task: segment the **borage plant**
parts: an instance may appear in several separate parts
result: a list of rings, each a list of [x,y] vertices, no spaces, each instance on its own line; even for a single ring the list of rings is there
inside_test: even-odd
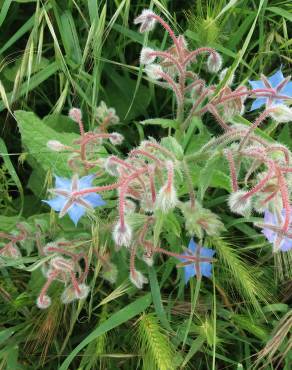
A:
[[[52,197],[43,201],[59,214],[59,218],[69,216],[75,225],[87,217],[89,222],[85,221],[86,231],[90,230],[90,219],[95,226],[97,214],[101,233],[107,235],[109,219],[113,238],[105,240],[108,250],[102,252],[96,247],[92,256],[86,240],[52,239],[52,232],[42,233],[46,246],[42,248],[42,242],[36,238],[43,271],[46,281],[37,299],[38,308],[46,309],[52,302],[48,292],[55,280],[65,285],[60,299],[65,303],[87,298],[89,291],[86,281],[90,276],[90,266],[94,267],[97,260],[103,267],[103,277],[112,283],[117,279],[118,271],[113,261],[125,252],[120,250],[125,247],[129,260],[130,281],[141,290],[148,281],[143,267],[139,271],[137,259],[142,260],[150,267],[169,263],[163,256],[172,256],[178,268],[183,268],[186,284],[196,278],[195,295],[192,291],[192,309],[183,340],[184,347],[191,324],[203,277],[212,279],[212,268],[219,271],[225,263],[218,248],[227,236],[225,220],[205,206],[204,195],[211,182],[214,169],[227,161],[229,182],[225,187],[230,189],[228,204],[231,212],[240,215],[260,229],[272,247],[272,252],[276,254],[287,253],[292,249],[291,207],[290,202],[292,187],[291,153],[287,147],[273,140],[258,127],[271,119],[275,125],[292,120],[292,112],[287,103],[292,97],[292,82],[278,70],[270,78],[262,75],[259,80],[249,82],[250,88],[243,85],[233,89],[233,69],[222,69],[223,61],[217,50],[207,47],[190,50],[184,36],[176,34],[165,21],[151,10],[145,10],[133,22],[140,25],[140,32],[150,32],[158,23],[168,34],[172,43],[165,51],[143,46],[140,56],[140,63],[150,81],[173,92],[176,104],[176,117],[172,120],[161,120],[169,129],[169,134],[159,140],[150,137],[124,155],[109,154],[107,149],[123,144],[124,137],[111,129],[120,121],[114,109],[102,102],[95,112],[97,125],[92,131],[86,131],[80,108],[72,108],[68,116],[79,125],[80,136],[68,145],[56,139],[47,141],[47,145],[52,151],[70,153],[67,164],[72,174],[71,178],[60,177],[60,173],[55,173],[55,186],[48,189]],[[17,244],[27,237],[32,238],[35,232],[20,227],[17,236],[2,233],[0,238],[7,239],[0,252],[2,257],[17,259],[22,257]],[[208,114],[214,117],[221,134],[189,146],[192,135],[199,139],[201,135],[195,135],[195,129],[205,132],[201,120],[208,122]],[[218,80],[218,84],[208,84],[206,80],[194,72],[197,65],[201,65],[207,55],[206,70]],[[253,100],[250,111],[263,109],[251,125],[244,117],[247,99]],[[163,232],[167,228],[168,235],[173,231],[181,240],[180,245],[171,245]],[[225,300],[225,295],[220,287],[213,282]],[[253,212],[258,217],[250,217]]]

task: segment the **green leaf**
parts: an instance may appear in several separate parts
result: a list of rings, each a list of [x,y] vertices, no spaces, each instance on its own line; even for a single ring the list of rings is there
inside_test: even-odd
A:
[[[58,175],[68,176],[70,173],[70,169],[68,168],[67,161],[70,154],[66,152],[54,152],[49,150],[46,145],[49,140],[58,140],[66,145],[71,145],[73,141],[79,137],[78,135],[71,133],[61,133],[57,132],[46,125],[32,112],[16,111],[15,115],[21,135],[23,145],[32,156],[37,165],[46,171],[50,170],[54,173]]]
[[[19,192],[21,201],[21,207],[19,215],[20,214],[21,215],[23,209],[24,199],[24,195],[22,185],[10,159],[6,146],[2,138],[0,138],[0,154],[2,157],[5,165],[9,173]]]
[[[168,149],[169,151],[173,153],[178,160],[182,160],[183,158],[183,150],[181,146],[178,142],[174,137],[168,136],[169,137],[164,137],[161,141],[161,145]]]
[[[152,303],[151,294],[147,294],[115,313],[108,319],[100,325],[94,330],[70,353],[60,367],[59,370],[67,370],[70,364],[77,354],[85,347],[90,343],[101,335],[115,328],[128,321],[142,312]]]
[[[168,119],[159,118],[155,118],[153,119],[149,119],[139,122],[143,125],[158,125],[164,128],[172,128],[177,129],[178,127],[178,122],[174,120]]]
[[[204,195],[211,182],[214,172],[218,166],[218,162],[223,160],[218,156],[217,155],[210,158],[203,169],[200,173],[199,180],[199,193],[198,191],[200,201],[202,201],[204,197]]]
[[[153,302],[156,313],[158,318],[165,329],[172,331],[171,327],[167,318],[163,305],[160,292],[160,289],[155,270],[153,267],[149,267],[148,270],[148,274],[150,283]]]
[[[292,22],[292,16],[291,12],[289,12],[281,8],[277,7],[268,7],[267,10],[269,10],[273,13],[281,16],[284,18],[285,18],[291,22]]]

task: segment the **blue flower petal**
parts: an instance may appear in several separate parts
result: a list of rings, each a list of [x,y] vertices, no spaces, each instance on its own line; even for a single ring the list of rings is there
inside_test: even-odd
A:
[[[71,183],[72,183],[71,179],[64,178],[57,176],[55,176],[55,188],[58,189],[71,190]]]
[[[202,247],[201,246],[200,255],[201,257],[212,258],[216,252],[214,252],[216,251],[208,248]]]
[[[281,243],[280,248],[281,251],[286,252],[292,249],[292,239],[288,238],[284,238]]]
[[[104,206],[106,203],[99,194],[93,193],[91,193],[81,198],[83,199],[89,203],[93,208],[100,206]]]
[[[191,277],[195,276],[196,274],[194,264],[189,264],[191,265],[188,265],[184,267],[185,277],[185,284],[187,284]]]
[[[192,237],[189,243],[188,248],[189,249],[194,253],[196,249],[197,246],[194,240],[193,239]]]
[[[79,189],[80,190],[92,187],[92,181],[94,180],[95,176],[94,174],[90,174],[92,175],[83,176],[85,177],[80,178],[78,183]]]
[[[275,106],[279,105],[284,104],[284,101],[281,99],[273,99],[272,102],[271,106],[275,107]]]
[[[283,89],[282,88],[280,93],[283,95],[286,95],[290,97],[292,97],[292,83],[291,81],[287,83]]]
[[[85,208],[79,205],[75,204],[73,204],[69,209],[67,212],[69,216],[76,226],[79,220],[85,213]]]
[[[249,82],[252,87],[252,89],[261,89],[266,88],[265,83],[264,85],[263,81],[260,80],[256,81],[249,80]]]
[[[277,72],[270,77],[269,76],[268,80],[273,88],[275,88],[283,81],[284,77],[281,70],[278,70]]]
[[[251,111],[255,110],[261,107],[261,106],[266,104],[267,100],[267,98],[263,97],[265,98],[257,98],[253,103],[250,110]]]
[[[58,196],[58,197],[48,200],[43,200],[41,201],[47,204],[54,210],[58,212],[62,209],[66,202],[66,198],[62,196]]]
[[[211,263],[207,262],[204,262],[200,263],[200,265],[201,275],[206,277],[210,278],[212,274],[212,267]]]

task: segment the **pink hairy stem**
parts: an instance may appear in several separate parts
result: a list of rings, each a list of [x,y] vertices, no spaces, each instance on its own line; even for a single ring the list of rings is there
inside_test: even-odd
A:
[[[217,122],[218,122],[222,129],[226,131],[230,130],[230,128],[225,122],[222,118],[217,110],[213,104],[209,104],[207,105],[209,112],[215,117]]]
[[[202,87],[203,89],[205,86],[205,81],[201,79],[199,79],[191,83],[187,86],[185,88],[185,92],[189,92],[190,91],[195,87],[198,85]]]
[[[267,153],[268,152],[275,151],[280,151],[284,154],[286,165],[289,165],[290,157],[289,150],[287,148],[275,145],[272,145],[266,148]]]
[[[141,168],[143,169],[138,170],[132,174],[125,178],[121,185],[119,197],[119,215],[121,228],[124,228],[125,226],[125,218],[124,214],[125,204],[125,197],[128,189],[128,185],[129,183],[140,175],[144,173],[148,170],[148,167]]]
[[[160,151],[174,160],[176,159],[174,155],[168,150],[162,146],[156,143],[151,142],[147,142],[146,141],[145,146],[150,147],[152,147]]]
[[[82,293],[81,292],[80,287],[79,289],[79,285],[74,272],[72,271],[70,271],[70,276],[72,284],[74,289],[77,293],[78,294]]]
[[[238,185],[236,169],[234,159],[231,150],[226,150],[225,154],[229,164],[229,169],[230,171],[232,188],[233,192],[239,191],[238,190]]]
[[[159,76],[165,80],[166,80],[169,85],[170,85],[174,92],[176,96],[177,101],[177,105],[180,106],[183,102],[183,96],[175,81],[166,73],[162,71],[163,72],[159,72]]]
[[[250,135],[265,119],[269,116],[271,112],[275,111],[275,108],[269,108],[262,112],[260,115],[250,127],[246,135],[242,140],[239,145],[238,151],[240,152],[244,146],[248,139]]]
[[[280,170],[285,173],[289,173],[292,172],[292,168],[290,167],[280,167]]]
[[[154,51],[149,53],[149,56],[154,56],[166,59],[169,59],[177,68],[177,69],[181,75],[184,71],[179,61],[173,56],[170,53],[162,51]]]
[[[186,129],[192,117],[197,114],[196,110],[198,107],[206,97],[208,95],[209,91],[209,89],[205,89],[202,93],[201,95],[196,101],[193,105],[189,112],[189,113],[185,121],[183,122],[182,127],[183,130]],[[207,110],[206,106],[205,107]]]
[[[283,206],[285,210],[285,219],[282,228],[283,231],[286,232],[289,230],[291,209],[289,199],[289,192],[287,184],[284,176],[279,167],[276,167],[276,172],[278,180],[278,184],[279,186],[283,204]]]
[[[135,260],[137,248],[136,246],[132,246],[130,254],[130,274],[134,277],[136,273],[135,262]]]
[[[157,156],[153,155],[150,153],[141,149],[133,149],[129,154],[130,157],[134,156],[141,155],[150,159],[157,163],[161,166],[162,166],[162,164],[161,160],[158,159]]]
[[[155,170],[152,166],[148,166],[148,172],[150,185],[151,195],[152,203],[154,204],[156,200],[156,192],[154,178]]]
[[[43,287],[40,293],[39,298],[41,302],[43,301],[44,297],[46,294],[49,288],[52,283],[57,277],[59,275],[59,271],[55,270],[49,274],[49,275],[46,282]]]
[[[111,161],[113,161],[130,170],[135,171],[138,169],[134,166],[115,156],[112,156],[111,159]],[[137,178],[141,185],[144,190],[146,191],[146,189],[144,181],[139,177]]]
[[[73,192],[72,191],[72,196],[78,196],[87,194],[92,193],[99,192],[108,191],[116,189],[120,187],[122,183],[122,181],[120,181],[120,182],[108,185],[94,187],[77,191]]]
[[[194,58],[200,54],[206,52],[210,54],[213,54],[216,59],[216,51],[214,49],[206,47],[201,47],[203,48],[199,48],[189,53],[185,59],[183,60],[183,64],[186,65]]]
[[[153,251],[155,253],[160,253],[165,254],[170,256],[175,257],[179,259],[185,259],[187,260],[197,262],[195,261],[204,262],[212,262],[213,260],[212,258],[202,257],[197,257],[171,252],[162,248],[160,248],[156,247]]]
[[[175,44],[177,51],[177,53],[180,57],[181,53],[181,48],[179,43],[175,35],[173,30],[171,28],[161,17],[156,14],[153,14],[151,17],[157,20],[162,26],[169,34],[172,39],[174,44]]]
[[[274,176],[275,166],[273,161],[268,161],[267,159],[267,162],[269,162],[268,171],[267,175],[256,185],[241,198],[243,200],[245,200],[252,196],[262,189],[270,179]]]

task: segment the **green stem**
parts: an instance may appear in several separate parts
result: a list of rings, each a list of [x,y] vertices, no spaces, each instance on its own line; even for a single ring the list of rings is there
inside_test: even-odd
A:
[[[182,348],[184,348],[190,329],[194,314],[198,298],[201,285],[201,278],[197,278],[196,283],[195,290],[193,293],[193,282],[192,278],[190,281],[191,289],[191,311],[189,319],[185,333],[183,343]]]
[[[213,294],[213,345],[212,364],[212,370],[216,370],[215,366],[216,364],[216,288],[214,270],[213,272]]]

